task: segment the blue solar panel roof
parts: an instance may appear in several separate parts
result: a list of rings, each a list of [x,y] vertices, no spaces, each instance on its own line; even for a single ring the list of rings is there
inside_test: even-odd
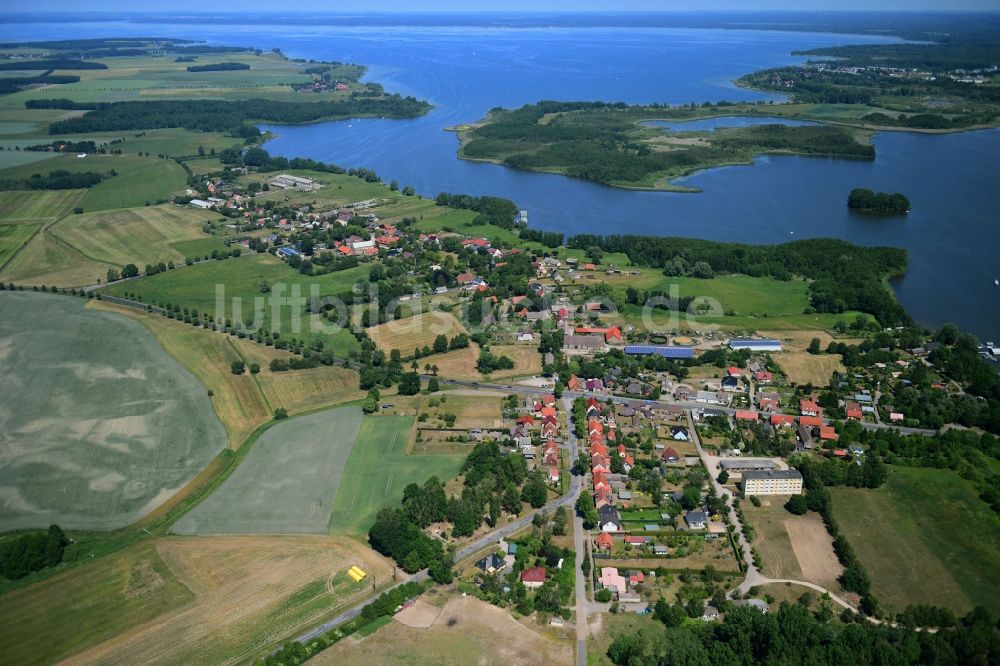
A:
[[[632,355],[650,355],[654,354],[669,358],[693,358],[693,352],[692,348],[672,346],[644,345],[629,345],[624,348],[624,353]]]

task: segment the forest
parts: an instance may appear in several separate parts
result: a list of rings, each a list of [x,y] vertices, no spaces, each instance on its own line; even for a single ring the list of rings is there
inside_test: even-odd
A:
[[[51,525],[47,531],[29,532],[9,537],[0,542],[0,574],[9,579],[21,578],[35,571],[58,564],[62,561],[65,548],[69,544],[69,540],[58,525]]]
[[[749,161],[756,154],[775,151],[807,155],[860,159],[874,159],[874,148],[842,128],[818,125],[793,127],[778,125],[723,129],[707,134],[701,144],[675,143],[664,146],[660,141],[665,133],[642,125],[640,121],[665,115],[663,106],[632,106],[599,102],[563,102],[543,101],[514,110],[494,109],[484,125],[468,130],[463,136],[461,157],[501,162],[512,167],[530,170],[549,170],[605,184],[651,187],[658,178],[680,176],[695,170],[725,163]]]
[[[247,70],[251,69],[250,65],[245,63],[223,62],[224,63],[219,63],[200,65],[193,65],[186,68],[188,72],[201,72],[226,71]]]
[[[914,664],[963,665],[996,663],[1000,656],[1000,634],[993,618],[982,608],[974,609],[954,627],[933,633],[853,621],[853,614],[845,612],[846,625],[838,625],[825,618],[818,618],[801,605],[783,602],[774,613],[763,614],[753,608],[732,608],[721,623],[668,623],[675,626],[643,628],[636,633],[623,633],[614,638],[606,654],[617,666],[737,666],[743,664],[807,664],[811,665],[876,664],[887,666]],[[664,614],[663,620],[669,620],[669,614]]]
[[[48,127],[51,136],[89,132],[170,128],[178,127],[190,130],[232,132],[242,134],[243,127],[249,122],[305,123],[323,119],[345,117],[374,116],[396,118],[407,118],[422,115],[430,109],[430,104],[411,97],[403,97],[395,94],[382,97],[356,96],[340,101],[312,102],[285,102],[263,99],[253,99],[237,101],[205,100],[167,100],[82,104],[60,100],[43,100],[25,103],[28,108],[88,108],[93,110],[81,117],[54,122]]]
[[[880,214],[907,214],[910,210],[910,203],[907,197],[900,193],[894,193],[874,192],[868,189],[856,188],[850,192],[847,204],[849,208],[860,212]]]
[[[45,175],[36,172],[26,179],[0,179],[0,190],[51,190],[89,188],[101,182],[106,176],[100,173],[90,171],[82,172],[72,172],[64,170],[54,170]]]
[[[886,247],[861,247],[839,239],[810,239],[775,245],[754,245],[682,238],[617,235],[608,236],[578,235],[568,239],[567,245],[572,248],[585,249],[595,246],[606,252],[625,252],[633,264],[663,269],[669,275],[674,275],[678,261],[689,267],[704,261],[715,273],[739,273],[757,277],[770,276],[780,280],[789,280],[796,276],[811,279],[809,290],[811,304],[815,311],[837,313],[853,310],[869,313],[885,326],[906,324],[912,320],[884,284],[884,280],[905,274],[908,262],[906,250]]]

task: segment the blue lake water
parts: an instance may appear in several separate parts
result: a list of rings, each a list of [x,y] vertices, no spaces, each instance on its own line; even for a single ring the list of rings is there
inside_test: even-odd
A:
[[[779,124],[789,126],[800,126],[817,124],[812,122],[776,117],[723,116],[698,120],[678,121],[650,121],[643,123],[648,126],[661,128],[677,132],[694,132],[713,131],[718,128],[736,128],[772,124]]]
[[[121,35],[170,35],[264,48],[279,47],[292,57],[347,60],[371,65],[367,79],[382,82],[388,90],[429,99],[436,107],[424,117],[410,120],[359,120],[265,128],[279,135],[266,145],[272,153],[367,167],[429,196],[441,191],[504,195],[529,211],[532,227],[565,232],[658,234],[761,243],[831,235],[861,244],[905,247],[910,253],[910,272],[894,286],[902,303],[922,323],[933,326],[950,320],[986,339],[1000,338],[1000,289],[992,284],[1000,275],[1000,216],[993,201],[1000,186],[1000,129],[947,135],[881,133],[874,138],[878,158],[872,162],[790,157],[760,157],[752,167],[727,167],[694,174],[683,183],[704,190],[698,194],[623,191],[554,175],[522,172],[496,165],[466,162],[456,159],[457,139],[444,128],[480,119],[493,106],[516,106],[544,99],[682,103],[723,100],[781,100],[776,96],[737,88],[731,81],[755,69],[802,62],[790,52],[834,44],[888,41],[879,38],[817,33],[657,28],[504,28],[384,26],[379,27],[133,24],[103,23],[7,24],[1,27],[6,40]],[[912,200],[912,213],[900,218],[869,218],[848,213],[845,196],[854,187],[903,192]]]

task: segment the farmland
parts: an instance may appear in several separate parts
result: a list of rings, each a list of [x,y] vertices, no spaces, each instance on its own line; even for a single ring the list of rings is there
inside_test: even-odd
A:
[[[118,267],[110,264],[90,259],[60,241],[43,229],[0,270],[0,278],[20,284],[43,285],[55,285],[63,287],[85,286],[104,280],[108,269]]]
[[[261,254],[218,261],[211,261],[108,287],[108,293],[120,296],[135,294],[147,303],[172,303],[240,321],[253,314],[255,298],[264,306],[262,319],[257,320],[264,330],[279,331],[284,338],[298,338],[306,341],[323,340],[326,347],[342,355],[358,346],[357,341],[347,330],[321,320],[315,315],[305,315],[303,303],[291,304],[286,300],[297,295],[307,299],[314,288],[318,296],[341,294],[351,290],[356,282],[367,278],[368,268],[363,266],[318,276],[304,276],[273,256]],[[216,289],[223,287],[225,308],[224,312],[216,312]],[[272,306],[279,299],[280,321],[272,320]],[[261,284],[268,284],[269,293],[262,293]]]
[[[81,300],[53,295],[3,292],[0,297],[0,393],[8,397],[0,416],[0,457],[7,462],[0,470],[4,506],[0,514],[0,530],[45,526],[54,522],[71,529],[108,529],[128,524],[163,503],[208,464],[225,443],[224,428],[213,413],[203,387],[156,343],[142,326],[126,318],[85,309]]]
[[[366,533],[378,511],[385,506],[393,505],[401,500],[404,487],[410,483],[422,483],[435,474],[443,481],[455,476],[466,456],[449,454],[407,455],[405,451],[410,437],[413,421],[413,416],[367,416],[363,420],[354,446],[347,461],[346,472],[337,492],[329,525],[332,534],[360,535]]]
[[[51,227],[50,233],[82,254],[95,260],[120,266],[130,263],[140,265],[169,261],[182,262],[186,255],[174,248],[175,244],[193,240],[211,239],[202,231],[202,227],[216,216],[202,210],[165,204],[158,206],[132,208],[68,216]]]
[[[8,592],[0,605],[0,649],[9,663],[30,664],[50,663],[177,608],[193,599],[194,595],[168,568],[152,543],[147,542],[138,547],[92,562],[72,571],[49,578],[37,584]],[[36,640],[44,634],[45,641]]]
[[[962,614],[979,604],[994,613],[1000,612],[1000,603],[995,592],[1000,588],[1000,519],[978,497],[972,485],[950,470],[910,468],[893,466],[886,485],[878,489],[832,488],[834,514],[840,527],[871,576],[873,592],[883,609],[902,610],[907,604],[929,604],[948,607]]]
[[[234,663],[253,659],[304,625],[318,622],[371,592],[371,583],[354,584],[345,573],[350,566],[357,565],[381,582],[390,579],[387,561],[355,541],[325,537],[243,537],[165,537],[9,594],[0,610],[0,644],[6,656],[22,664],[48,663],[71,656],[68,663],[82,664],[185,663]]]
[[[325,533],[336,493],[361,422],[361,410],[356,407],[344,407],[295,418],[267,430],[254,444],[248,456],[218,490],[178,521],[171,530],[179,534],[250,534]]]
[[[483,666],[515,664],[534,665],[567,664],[572,661],[572,644],[568,641],[559,641],[535,631],[514,619],[507,611],[471,597],[452,599],[445,604],[430,627],[410,627],[395,619],[372,635],[361,640],[350,638],[319,654],[313,661],[318,665],[408,664],[425,663],[453,665],[470,663],[471,656],[475,655],[474,662]]]
[[[83,190],[71,190],[27,191],[0,191],[0,219],[7,220],[23,220],[56,219],[71,212],[83,194]]]
[[[815,583],[832,590],[840,589],[837,579],[842,570],[832,549],[832,541],[818,514],[811,513],[801,516],[794,516],[783,507],[788,497],[762,497],[762,507],[755,507],[751,502],[744,502],[740,505],[756,535],[751,546],[761,554],[763,574],[769,578],[803,580]]]
[[[23,245],[31,238],[41,225],[39,224],[24,223],[22,224],[0,224],[0,267],[4,266]]]

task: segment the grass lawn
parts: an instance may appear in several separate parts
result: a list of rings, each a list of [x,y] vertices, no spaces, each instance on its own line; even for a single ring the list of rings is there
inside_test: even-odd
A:
[[[26,223],[22,224],[0,224],[0,268],[2,268],[11,258],[34,234],[40,227],[41,223]]]
[[[224,247],[221,241],[207,236],[201,229],[204,225],[217,217],[206,211],[168,204],[157,206],[130,208],[67,216],[51,227],[50,233],[92,260],[123,266],[128,263],[134,263],[141,268],[146,264],[173,261],[180,264],[188,255],[174,247],[175,244],[208,241],[216,244],[218,248]]]
[[[949,607],[961,614],[980,604],[996,615],[1000,610],[1000,598],[996,593],[1000,586],[1000,520],[978,496],[973,487],[950,470],[893,467],[886,485],[878,489],[831,488],[835,518],[871,576],[873,591],[883,609],[902,610],[907,604],[929,604]]]
[[[347,464],[344,477],[340,483],[329,524],[331,534],[365,535],[377,512],[384,507],[396,505],[402,498],[403,489],[410,483],[422,483],[433,475],[444,481],[456,476],[466,456],[458,455],[436,454],[423,456],[405,454],[414,420],[412,416],[365,416]]]
[[[334,498],[343,476],[346,464],[360,426],[362,414],[359,407],[344,407],[294,418],[269,429],[255,442],[248,456],[218,490],[178,521],[171,530],[179,534],[231,534],[326,533]]]
[[[87,646],[100,642],[189,602],[195,596],[173,574],[160,557],[152,543],[148,542],[48,579],[34,585],[14,590],[0,597],[0,649],[8,663],[27,664],[53,663]],[[44,634],[45,640],[37,640]]]
[[[59,524],[65,528],[104,530],[128,525],[156,508],[194,478],[225,446],[225,430],[214,413],[201,383],[165,352],[141,325],[126,317],[84,308],[85,299],[49,294],[0,291],[0,394],[6,397],[0,415],[0,460],[0,483],[6,498],[0,517],[0,531]]]

